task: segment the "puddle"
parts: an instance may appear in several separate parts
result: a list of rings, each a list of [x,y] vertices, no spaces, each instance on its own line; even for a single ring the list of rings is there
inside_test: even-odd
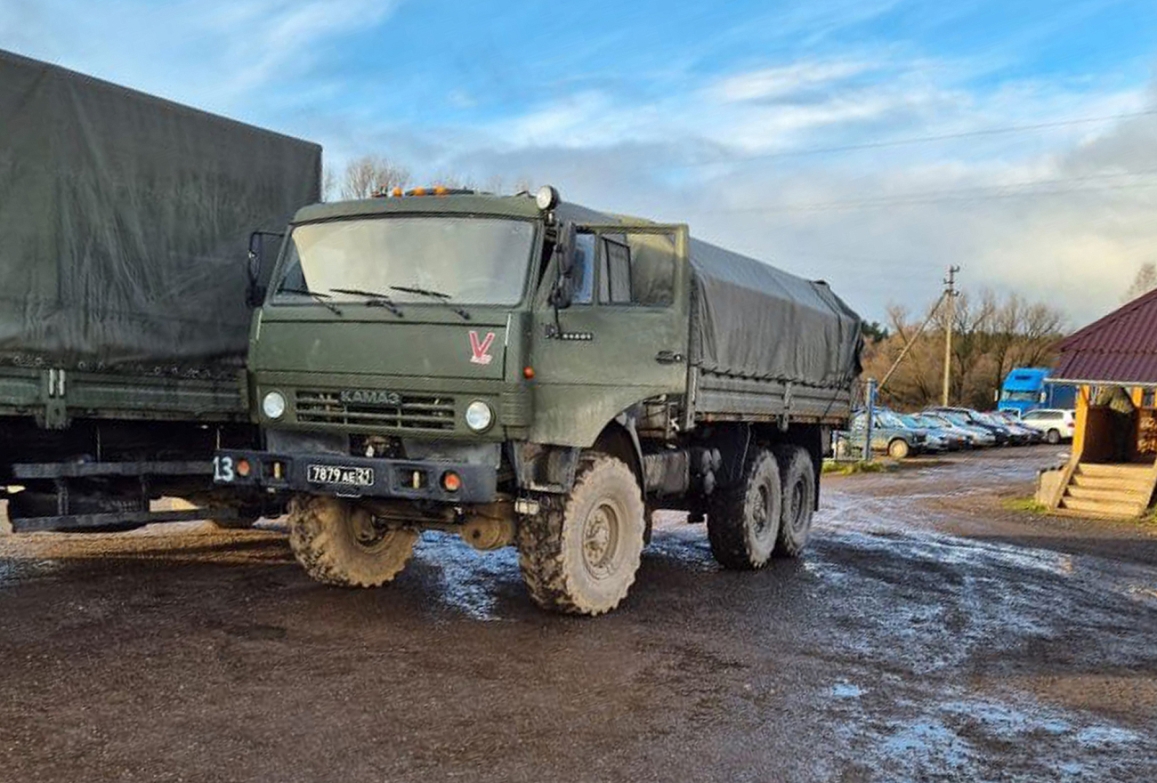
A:
[[[864,766],[875,773],[872,778],[900,783],[934,780],[1077,781],[1092,777],[1118,779],[1129,775],[1137,763],[1146,764],[1157,744],[1134,731],[1063,712],[1027,699],[1015,703],[947,695],[941,699],[921,699],[918,705],[904,701],[897,712],[914,711],[909,717],[877,719],[857,699],[843,696],[831,689],[832,711],[840,726],[839,732]],[[1017,753],[1017,748],[1031,748],[1031,753]],[[1019,761],[1009,764],[1009,752]]]
[[[490,552],[478,552],[455,535],[433,531],[425,531],[415,548],[415,556],[439,571],[437,588],[429,597],[433,600],[439,600],[446,606],[476,620],[491,621],[502,619],[496,612],[500,588],[503,582],[520,581],[517,553],[512,547]]]

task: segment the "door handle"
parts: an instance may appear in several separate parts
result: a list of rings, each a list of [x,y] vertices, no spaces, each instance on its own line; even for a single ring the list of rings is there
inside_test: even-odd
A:
[[[658,352],[655,358],[657,362],[664,364],[682,363],[685,357],[680,353],[667,350],[663,350]]]

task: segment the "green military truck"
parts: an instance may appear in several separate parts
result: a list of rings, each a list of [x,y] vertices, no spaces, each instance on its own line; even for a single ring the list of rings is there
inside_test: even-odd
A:
[[[253,309],[246,292],[262,273],[246,261],[246,243],[253,229],[282,227],[298,207],[319,200],[320,147],[175,104],[44,63],[0,51],[0,476],[0,487],[14,531],[123,529],[151,522],[216,515],[223,525],[237,524],[260,512],[260,499],[222,492],[212,484],[212,457],[216,447],[258,445],[258,431],[250,419],[245,358]],[[150,502],[165,495],[210,505],[210,510],[153,510]]]
[[[559,201],[557,192],[547,187],[533,197],[422,189],[397,197],[309,206],[296,213],[262,307],[254,316],[249,355],[250,382],[266,448],[219,450],[215,462],[217,482],[232,487],[290,494],[290,541],[297,558],[313,577],[329,584],[369,587],[388,582],[401,572],[422,529],[452,530],[481,550],[516,544],[525,583],[538,605],[565,612],[596,615],[618,606],[633,582],[656,509],[682,509],[706,524],[712,552],[725,568],[758,569],[774,555],[797,556],[806,544],[831,429],[846,426],[861,347],[859,318],[823,283],[803,280],[751,259],[690,238],[688,228],[605,214]]]

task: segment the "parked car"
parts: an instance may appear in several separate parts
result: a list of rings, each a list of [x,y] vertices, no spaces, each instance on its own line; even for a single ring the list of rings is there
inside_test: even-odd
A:
[[[992,415],[1002,424],[1010,429],[1014,436],[1022,438],[1028,445],[1037,445],[1043,441],[1044,435],[1041,431],[1027,426],[1021,421],[1019,412],[1013,411],[1000,411]]]
[[[1032,428],[1041,432],[1046,442],[1053,445],[1059,444],[1063,440],[1071,440],[1075,433],[1075,411],[1060,409],[1037,409],[1024,415],[1021,421],[1024,426]]]
[[[928,435],[930,441],[935,438],[943,445],[942,451],[957,451],[970,445],[968,437],[963,433],[952,430],[918,414],[897,414],[902,422],[911,428],[925,431]]]
[[[1031,431],[1016,425],[1002,417],[992,413],[972,411],[976,418],[994,427],[1001,428],[1007,433],[1009,444],[1015,446],[1028,445],[1032,440]]]
[[[932,407],[928,411],[944,414],[954,421],[963,425],[981,428],[991,433],[995,440],[995,445],[1000,446],[1008,444],[1012,439],[1012,433],[1008,428],[991,420],[987,419],[977,411],[968,408],[950,407]]]
[[[916,415],[917,420],[956,434],[965,440],[966,446],[970,448],[984,448],[996,445],[996,438],[990,430],[966,424],[962,418],[958,421],[953,420],[948,414],[927,411]]]
[[[912,429],[903,425],[886,411],[877,411],[873,425],[871,447],[873,451],[883,452],[895,459],[903,459],[913,455],[923,453],[927,447],[927,433],[921,430]],[[865,442],[866,412],[860,411],[853,415],[849,431],[843,434],[844,448],[853,454],[862,451]]]

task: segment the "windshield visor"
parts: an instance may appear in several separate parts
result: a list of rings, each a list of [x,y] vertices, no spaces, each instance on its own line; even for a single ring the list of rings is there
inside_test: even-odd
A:
[[[429,294],[401,291],[393,287],[423,289],[455,303],[514,306],[522,300],[536,226],[530,221],[467,217],[430,216],[342,220],[295,226],[288,240],[285,261],[274,299],[278,303],[309,300],[309,293],[326,297],[326,301],[364,301],[365,295],[334,292],[335,288],[356,289],[386,297],[395,302],[431,303]]]

